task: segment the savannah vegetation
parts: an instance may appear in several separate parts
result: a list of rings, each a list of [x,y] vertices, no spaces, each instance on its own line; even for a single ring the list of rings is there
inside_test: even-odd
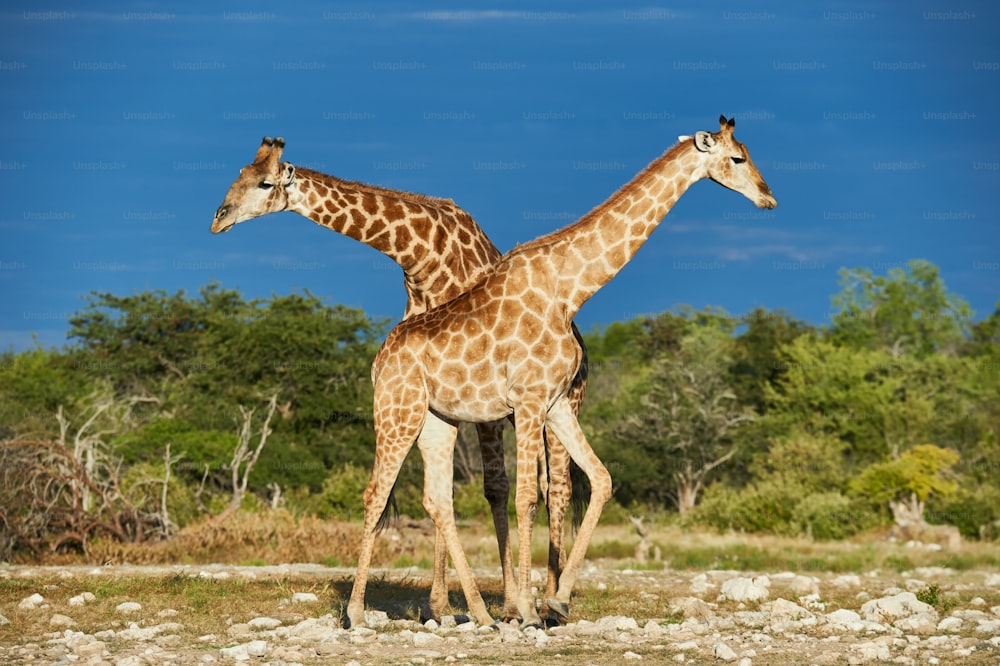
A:
[[[947,289],[933,263],[915,261],[879,276],[864,268],[842,269],[828,325],[812,326],[783,311],[756,310],[742,315],[685,307],[589,331],[590,381],[581,424],[616,485],[601,525],[612,526],[640,516],[667,529],[741,533],[828,543],[881,535],[902,521],[954,526],[965,541],[995,541],[1000,522],[1000,308],[976,322],[965,300]],[[280,556],[316,561],[325,548],[336,563],[349,565],[374,451],[369,365],[390,324],[306,292],[247,301],[237,292],[212,283],[196,294],[149,291],[123,295],[92,293],[70,320],[69,341],[63,348],[0,352],[0,561],[39,561],[59,559],[142,561],[141,547],[175,558],[267,560],[280,544],[303,544]],[[462,427],[456,457],[456,511],[465,523],[490,525],[474,429]],[[406,516],[422,519],[420,455],[412,452],[397,485],[397,509]],[[244,548],[219,540],[219,527]],[[512,432],[508,429],[509,463],[514,460]]]

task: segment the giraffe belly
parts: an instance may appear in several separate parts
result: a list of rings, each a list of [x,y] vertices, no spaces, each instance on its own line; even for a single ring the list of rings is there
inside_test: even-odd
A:
[[[470,387],[441,386],[433,390],[429,396],[429,407],[437,414],[451,420],[462,422],[477,423],[495,421],[505,418],[512,413],[512,409],[500,391],[485,389],[481,387],[474,389]]]

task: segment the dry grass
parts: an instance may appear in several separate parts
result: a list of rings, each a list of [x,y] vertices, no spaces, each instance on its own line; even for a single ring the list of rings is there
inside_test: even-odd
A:
[[[133,621],[145,626],[173,620],[158,613],[169,608],[178,611],[180,641],[196,654],[231,644],[230,626],[265,614],[289,624],[328,613],[341,617],[349,595],[360,525],[295,517],[281,511],[238,515],[189,527],[170,542],[143,545],[95,544],[88,558],[59,557],[32,564],[239,564],[317,563],[340,568],[307,570],[257,566],[226,578],[201,577],[196,566],[179,573],[176,568],[157,573],[127,574],[117,567],[102,568],[101,573],[66,576],[49,569],[24,569],[7,577],[0,569],[0,611],[11,623],[0,626],[0,644],[23,643],[26,636],[37,636],[41,646],[54,629],[47,623],[54,612],[70,615],[77,624],[72,629],[92,634],[106,629],[120,630]],[[879,540],[830,543],[756,535],[686,533],[674,527],[652,527],[650,536],[663,559],[640,565],[630,557],[639,539],[629,526],[605,525],[598,530],[587,560],[602,569],[599,578],[583,577],[573,600],[573,620],[620,615],[663,622],[679,621],[670,608],[670,598],[689,595],[692,573],[714,569],[734,569],[758,572],[794,571],[827,578],[839,572],[861,574],[862,590],[876,597],[889,585],[904,585],[918,567],[947,567],[958,572],[938,597],[942,607],[968,608],[973,596],[983,596],[989,606],[1000,605],[1000,591],[958,586],[958,580],[981,580],[981,570],[1000,571],[1000,550],[993,544],[970,543],[953,553],[906,548]],[[426,522],[403,521],[379,539],[377,566],[421,565],[410,569],[393,568],[374,573],[368,588],[367,605],[388,612],[391,618],[418,619],[428,598],[433,533]],[[472,565],[489,569],[477,578],[491,614],[499,617],[501,600],[495,539],[488,528],[474,523],[460,528]],[[577,649],[561,645],[558,654],[545,654],[546,661],[569,664],[587,663],[626,664],[619,645],[582,645]],[[858,587],[839,591],[830,585],[823,587],[828,611],[841,607],[857,608]],[[49,606],[44,612],[19,610],[18,602],[37,591],[44,595]],[[533,559],[540,572],[545,562],[546,530],[537,528]],[[537,664],[538,652],[504,654],[505,664]],[[136,616],[123,617],[114,610],[122,601],[139,601],[144,607]],[[293,592],[315,592],[319,602],[292,606],[287,603]],[[70,608],[68,598],[86,591],[95,593],[96,602]],[[452,611],[464,612],[465,602],[452,575]],[[646,662],[658,663],[674,655],[641,649]],[[755,666],[784,663],[762,653],[754,661]],[[496,660],[470,655],[463,663],[486,664]],[[788,596],[775,580],[772,596]],[[642,581],[655,575],[655,585]],[[865,575],[880,570],[878,578]]]
[[[878,533],[849,541],[825,542],[765,535],[686,532],[675,526],[650,526],[653,558],[642,564],[632,559],[639,539],[630,525],[603,525],[598,527],[586,558],[611,568],[698,570],[722,569],[765,572],[792,571],[802,573],[863,573],[879,569],[897,573],[921,567],[946,567],[960,571],[971,569],[1000,569],[1000,547],[994,543],[967,542],[957,551],[908,548],[885,541]],[[198,564],[213,563],[250,565],[305,563],[352,567],[356,560],[361,530],[360,524],[296,516],[282,510],[253,513],[238,513],[189,525],[170,541],[130,544],[107,541],[92,543],[86,555],[53,555],[18,563],[59,565],[86,564]],[[373,565],[430,569],[433,555],[433,527],[427,520],[416,521],[402,517],[377,539]],[[499,557],[491,525],[472,523],[460,526],[463,543],[471,565],[478,568],[498,567]],[[544,567],[547,560],[547,531],[541,526],[535,528],[532,558],[535,566]]]

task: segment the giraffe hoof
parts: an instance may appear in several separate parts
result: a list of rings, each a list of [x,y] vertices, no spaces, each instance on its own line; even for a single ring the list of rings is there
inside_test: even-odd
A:
[[[568,603],[558,601],[554,599],[547,599],[546,602],[549,612],[549,616],[556,620],[559,623],[566,623],[569,619],[569,607]]]
[[[548,629],[561,626],[565,623],[560,620],[559,616],[549,613],[543,618],[544,628]]]

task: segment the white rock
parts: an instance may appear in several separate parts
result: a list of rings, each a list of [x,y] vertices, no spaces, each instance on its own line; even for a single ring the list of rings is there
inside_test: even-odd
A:
[[[260,640],[254,640],[246,644],[247,654],[251,657],[261,657],[266,654],[267,646],[266,641]]]
[[[963,622],[961,618],[951,616],[943,619],[937,624],[937,630],[944,632],[955,632],[959,631]]]
[[[0,625],[3,625],[10,624],[10,620],[4,616],[5,615],[0,614]]]
[[[1000,620],[980,620],[975,630],[976,633],[984,633],[997,635],[1000,634]]]
[[[291,603],[301,603],[318,602],[318,598],[316,594],[309,592],[297,592],[292,594],[291,599]]]
[[[989,587],[1000,587],[1000,573],[995,573],[987,575],[985,579],[984,584]]]
[[[367,627],[374,629],[381,629],[388,625],[390,621],[387,612],[376,610],[365,611],[364,616]]]
[[[21,600],[18,605],[18,608],[22,610],[32,610],[38,607],[44,603],[44,597],[37,593],[35,593]]]
[[[74,606],[82,606],[89,602],[93,602],[96,598],[94,594],[90,592],[85,592],[72,597],[68,601],[69,605]]]
[[[853,630],[860,630],[863,625],[863,621],[861,617],[857,612],[847,609],[839,609],[824,616],[829,624]]]
[[[798,596],[804,596],[818,594],[819,590],[818,585],[816,580],[807,576],[795,575],[791,580],[788,588]]]
[[[690,588],[693,595],[700,595],[704,594],[711,589],[715,587],[715,584],[709,582],[708,579],[707,574],[703,573],[699,573],[691,579]]]
[[[92,641],[75,646],[73,651],[77,656],[88,659],[99,657],[104,653],[105,644],[100,641]]]
[[[937,616],[937,612],[932,606],[918,600],[912,592],[901,592],[895,595],[872,600],[862,605],[860,612],[862,617],[867,620],[876,622],[891,621],[920,613],[928,613]]]
[[[256,630],[267,630],[274,629],[281,626],[282,622],[275,618],[261,616],[263,617],[255,617],[248,622],[249,627]]]
[[[132,613],[140,611],[142,607],[139,603],[135,602],[122,602],[116,606],[116,612],[126,614]]]
[[[413,634],[412,640],[414,647],[420,648],[423,647],[427,647],[439,643],[445,639],[437,634],[426,632],[418,632]]]
[[[893,626],[909,634],[931,634],[936,632],[939,615],[936,611],[918,613],[897,620],[892,623]]]
[[[806,608],[819,611],[824,611],[826,608],[826,603],[822,601],[819,594],[810,594],[798,598],[799,603]]]
[[[248,661],[250,658],[246,644],[240,644],[235,646],[222,648],[220,650],[220,656],[223,658],[232,659],[238,661]]]
[[[956,573],[955,570],[947,567],[930,566],[932,567],[919,567],[913,570],[916,575],[928,578],[938,578],[948,576],[952,576]]]
[[[891,653],[889,647],[882,643],[869,642],[857,644],[853,648],[852,654],[848,658],[848,664],[861,664],[872,661],[887,662],[891,660]]]
[[[669,604],[672,610],[681,612],[685,618],[707,619],[715,614],[706,602],[697,597],[676,597],[669,599]]]
[[[739,577],[728,580],[722,584],[718,601],[730,600],[739,602],[756,601],[768,598],[770,582],[767,576],[758,576],[753,578]]]
[[[654,620],[648,620],[643,628],[644,635],[649,638],[657,638],[663,635],[666,631],[659,623]]]
[[[830,581],[832,585],[843,588],[860,586],[861,582],[859,576],[851,574],[837,576],[837,577]]]
[[[623,654],[623,658],[627,660],[642,660],[643,658],[642,656],[636,653],[629,651],[627,651]]]
[[[715,643],[713,650],[713,655],[718,659],[725,661],[732,661],[736,660],[738,656],[732,648],[722,642]]]
[[[796,619],[811,616],[811,612],[796,603],[780,598],[762,605],[762,610],[771,614],[774,619]]]
[[[620,616],[608,616],[598,619],[595,624],[600,631],[638,631],[638,624],[636,620],[630,617]]]
[[[52,626],[60,626],[67,627],[76,625],[76,622],[71,618],[65,615],[61,614],[54,614],[50,619],[49,624]]]
[[[131,622],[127,628],[117,632],[116,637],[121,640],[149,641],[157,635],[163,632],[162,626],[157,625],[146,627],[140,627],[136,622]]]

